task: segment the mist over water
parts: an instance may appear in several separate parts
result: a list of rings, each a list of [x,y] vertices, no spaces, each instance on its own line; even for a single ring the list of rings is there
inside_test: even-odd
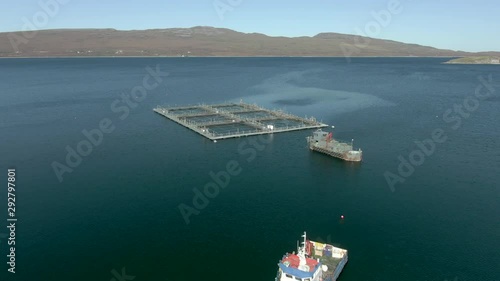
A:
[[[86,59],[0,59],[0,152],[2,169],[15,166],[17,173],[17,213],[16,276],[0,271],[0,280],[110,280],[123,269],[137,280],[274,280],[278,261],[285,252],[294,250],[302,232],[307,231],[311,239],[323,240],[349,250],[349,262],[338,280],[420,280],[497,280],[499,276],[500,198],[500,114],[498,110],[500,69],[496,66],[440,64],[447,59],[405,58],[353,58],[350,64],[341,58],[90,58]],[[151,109],[160,104],[180,105],[241,100],[269,108],[280,108],[293,114],[312,116],[335,127],[335,137],[354,141],[355,147],[363,148],[364,160],[361,164],[346,163],[308,150],[305,138],[313,131],[301,131],[271,135],[266,144],[253,137],[212,142],[154,113]],[[81,131],[96,129],[105,117],[116,126],[88,156],[59,182],[51,165],[54,161],[66,163],[67,146],[74,149],[85,137]],[[415,142],[431,138],[434,129],[442,129],[447,137],[403,183],[398,183],[393,193],[383,175],[387,171],[398,174],[399,156],[406,158],[418,148]],[[242,169],[198,215],[192,215],[187,226],[179,210],[179,203],[193,206],[194,188],[201,190],[214,179],[210,175],[225,170],[232,160]],[[144,81],[147,66],[157,66],[170,74],[122,119],[123,112],[112,110],[112,104]],[[473,94],[480,82],[477,77],[493,77],[496,93],[480,102],[478,108],[454,130],[455,122],[445,122],[443,114]],[[6,244],[0,234],[0,254],[6,262]],[[252,158],[251,141],[261,143]],[[0,192],[0,201],[5,202],[6,192]]]

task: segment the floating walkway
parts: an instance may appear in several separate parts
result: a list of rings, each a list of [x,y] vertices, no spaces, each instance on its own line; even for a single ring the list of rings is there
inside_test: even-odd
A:
[[[211,140],[216,140],[274,133],[317,128],[327,127],[328,125],[317,121],[314,117],[307,118],[303,118],[286,113],[280,110],[269,110],[258,106],[254,104],[241,103],[229,103],[210,105],[203,104],[194,106],[174,107],[167,107],[159,106],[153,110],[159,114],[190,129]]]

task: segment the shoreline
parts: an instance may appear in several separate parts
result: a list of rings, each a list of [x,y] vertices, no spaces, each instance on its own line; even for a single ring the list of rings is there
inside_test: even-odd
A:
[[[455,63],[445,62],[441,64],[452,65],[500,65],[500,64],[496,63]]]
[[[0,55],[0,59],[50,59],[73,58],[71,59],[80,58],[177,58],[181,59],[198,58],[352,58],[415,58],[458,58],[454,56],[352,56],[348,57],[344,56],[191,56],[187,57],[175,56],[48,56],[44,57],[40,56],[12,57],[1,57]]]

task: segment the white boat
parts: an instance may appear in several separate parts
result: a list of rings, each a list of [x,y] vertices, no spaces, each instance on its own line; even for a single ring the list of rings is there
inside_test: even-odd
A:
[[[298,246],[297,253],[294,252],[285,254],[278,264],[279,269],[275,281],[336,281],[348,260],[348,251],[328,244],[308,240],[304,231],[302,246]]]

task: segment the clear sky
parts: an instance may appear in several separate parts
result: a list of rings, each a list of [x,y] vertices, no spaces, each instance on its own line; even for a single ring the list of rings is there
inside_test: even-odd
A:
[[[113,28],[122,30],[183,27],[189,27],[201,25],[228,28],[243,32],[257,32],[275,36],[312,36],[321,32],[333,32],[353,34],[368,27],[372,27],[375,20],[374,13],[384,10],[391,14],[391,18],[385,26],[378,24],[379,30],[373,28],[372,37],[419,44],[448,49],[470,51],[500,51],[500,0],[494,0],[273,0],[122,0],[118,1],[94,0],[22,0],[10,1],[4,0],[0,6],[0,31],[15,31],[22,30],[24,25],[23,19],[27,19],[38,29],[69,28]],[[58,10],[44,18],[43,13],[47,14],[39,3],[57,3],[57,1],[67,3],[58,5]],[[393,13],[388,10],[388,4],[392,1],[399,2],[402,10],[398,13]],[[215,3],[222,9],[232,7],[224,12],[217,12]]]

